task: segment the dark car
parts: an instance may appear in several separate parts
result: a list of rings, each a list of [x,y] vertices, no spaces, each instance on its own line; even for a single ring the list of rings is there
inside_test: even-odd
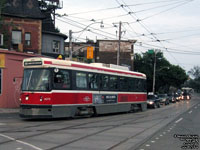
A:
[[[160,108],[160,99],[156,96],[158,95],[148,95],[147,98],[147,107],[152,108],[157,108],[155,107]]]
[[[183,99],[186,100],[190,100],[191,99],[191,95],[188,91],[184,90],[182,96],[183,94]]]
[[[172,103],[176,103],[176,99],[175,94],[168,94],[169,102]]]
[[[158,96],[160,99],[160,103],[164,105],[169,105],[169,99],[167,95],[168,94],[158,94]]]

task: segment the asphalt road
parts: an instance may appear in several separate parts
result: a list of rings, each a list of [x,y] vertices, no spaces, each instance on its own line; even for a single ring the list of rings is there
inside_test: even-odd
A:
[[[200,149],[200,143],[199,145],[200,139],[200,104],[196,104],[198,105],[195,105],[177,118],[172,122],[166,126],[147,141],[139,147],[136,149],[141,150],[161,150],[159,149],[166,150],[175,150],[194,149]]]
[[[47,120],[23,120],[19,118],[17,114],[13,113],[9,114],[0,114],[0,150],[74,150],[132,150],[137,149],[142,150],[151,149],[149,150],[164,149],[180,149],[184,142],[180,137],[180,135],[200,135],[199,117],[200,107],[200,97],[196,96],[193,96],[192,100],[187,102],[185,101],[155,109],[149,109],[144,112],[116,114],[90,118],[85,117],[73,119]]]

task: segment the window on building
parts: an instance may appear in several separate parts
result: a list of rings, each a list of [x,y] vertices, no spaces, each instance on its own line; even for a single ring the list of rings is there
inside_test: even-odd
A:
[[[0,34],[0,46],[3,46],[3,34]]]
[[[22,32],[20,31],[12,31],[12,44],[21,44],[22,38]]]
[[[30,46],[31,44],[31,33],[25,33],[25,44],[26,46]]]
[[[60,46],[60,42],[59,41],[55,41],[55,39],[52,44],[53,44],[53,52],[55,53],[59,53]]]
[[[78,72],[76,74],[76,87],[82,89],[86,89],[87,87],[87,74],[86,73]]]
[[[2,92],[2,69],[0,69],[0,95]]]

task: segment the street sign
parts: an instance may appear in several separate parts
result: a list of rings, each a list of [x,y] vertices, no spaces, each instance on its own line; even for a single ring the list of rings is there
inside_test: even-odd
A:
[[[94,47],[90,46],[88,47],[87,48],[87,59],[93,59],[93,53]]]
[[[154,49],[149,49],[148,52],[150,54],[154,54]]]

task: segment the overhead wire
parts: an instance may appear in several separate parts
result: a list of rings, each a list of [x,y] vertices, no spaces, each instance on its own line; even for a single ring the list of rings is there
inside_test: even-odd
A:
[[[152,35],[153,32],[152,32],[146,27],[147,26],[142,23],[143,20],[140,20],[135,13],[132,13],[130,14],[135,21],[136,19],[136,23],[137,21],[147,32],[151,34],[151,35],[156,41],[162,45],[162,49],[163,49],[169,53],[174,60],[179,64],[178,60],[170,53],[168,51],[168,50],[163,44],[157,37],[157,35],[156,37],[153,33]],[[132,12],[133,12],[129,6],[128,9]],[[119,4],[121,3],[117,0],[115,1]],[[126,3],[122,0],[120,1],[124,2],[122,3],[126,5]],[[123,6],[122,8],[127,12],[127,11]]]

